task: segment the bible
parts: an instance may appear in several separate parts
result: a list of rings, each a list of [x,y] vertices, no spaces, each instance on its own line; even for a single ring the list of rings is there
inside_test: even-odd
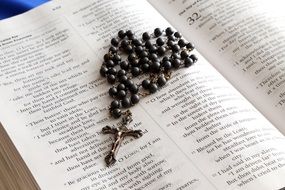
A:
[[[284,14],[282,1],[249,0],[245,1],[223,0],[216,1],[202,0],[151,0],[147,1],[115,0],[106,1],[92,0],[55,0],[21,15],[0,21],[0,119],[1,123],[0,152],[0,189],[84,190],[135,189],[175,190],[190,189],[204,190],[247,189],[275,190],[285,188],[285,125],[285,33]],[[184,38],[195,44],[198,60],[192,68],[177,70],[167,84],[156,93],[141,99],[138,105],[131,108],[133,115],[133,122],[128,125],[133,129],[142,131],[143,136],[135,140],[131,137],[126,137],[121,143],[121,147],[114,165],[107,168],[104,159],[110,150],[114,139],[113,135],[102,135],[102,128],[106,126],[114,126],[118,121],[109,117],[108,108],[111,99],[108,94],[108,83],[99,73],[104,54],[108,51],[111,38],[116,37],[119,30],[133,30],[136,36],[141,36],[142,32],[170,27],[182,33]]]

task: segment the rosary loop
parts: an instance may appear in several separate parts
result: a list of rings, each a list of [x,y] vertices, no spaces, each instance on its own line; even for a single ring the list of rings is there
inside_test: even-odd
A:
[[[106,165],[109,166],[115,163],[118,150],[124,138],[128,136],[138,138],[143,135],[141,130],[133,130],[128,128],[127,125],[133,120],[131,112],[129,108],[139,103],[140,99],[143,97],[153,94],[166,84],[171,77],[172,72],[181,68],[187,68],[191,66],[197,61],[197,57],[190,52],[195,48],[193,44],[185,40],[179,32],[175,32],[172,28],[168,27],[164,31],[157,27],[152,34],[144,32],[141,39],[136,36],[131,30],[124,31],[120,30],[117,37],[111,39],[111,46],[108,53],[104,55],[104,61],[101,67],[100,72],[101,76],[106,77],[108,83],[113,86],[109,90],[109,95],[113,100],[109,107],[109,112],[113,118],[122,118],[121,126],[117,127],[113,127],[107,126],[102,129],[102,134],[113,134],[115,139],[110,152],[105,158]]]

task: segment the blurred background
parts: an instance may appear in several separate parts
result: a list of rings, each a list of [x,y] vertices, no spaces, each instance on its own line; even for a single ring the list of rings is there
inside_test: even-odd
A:
[[[0,0],[0,19],[3,19],[20,14],[27,11],[44,3],[50,1],[48,0]]]

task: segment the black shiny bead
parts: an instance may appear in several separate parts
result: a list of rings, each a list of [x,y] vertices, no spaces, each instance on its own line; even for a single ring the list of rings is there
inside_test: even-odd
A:
[[[121,59],[120,55],[116,54],[115,56],[114,54],[113,60],[115,64],[118,64],[121,60]]]
[[[108,69],[108,74],[115,75],[115,77],[117,73],[117,69],[113,67],[112,67]]]
[[[142,86],[144,89],[148,89],[151,82],[149,81],[151,80],[146,79],[142,81]]]
[[[128,57],[128,59],[131,63],[132,61],[137,59],[137,57],[135,53],[131,53]]]
[[[133,47],[131,45],[127,45],[125,49],[126,52],[130,54],[131,53],[133,52]]]
[[[145,46],[148,50],[152,45],[152,44],[150,40],[148,40],[145,42]]]
[[[160,46],[164,45],[164,40],[161,38],[157,38],[156,43],[159,47]]]
[[[115,53],[119,50],[115,47],[113,46],[112,45],[109,49],[110,52]]]
[[[139,67],[133,67],[131,71],[133,76],[135,77],[139,76],[141,71]]]
[[[152,53],[156,53],[157,49],[157,47],[153,45],[149,47],[149,52]]]
[[[134,84],[135,83],[131,80],[129,79],[124,83],[129,89],[130,86]]]
[[[122,40],[121,42],[121,46],[122,48],[126,48],[129,44],[130,43],[126,40]]]
[[[139,65],[139,60],[137,59],[135,59],[131,61],[132,68],[133,67],[138,67]]]
[[[162,30],[160,28],[156,28],[154,31],[154,35],[157,37],[161,36],[162,34]]]
[[[168,41],[167,44],[170,48],[171,47],[175,45],[175,42],[173,41]]]
[[[186,48],[190,50],[193,50],[195,48],[194,44],[193,44],[190,42],[186,44]]]
[[[128,79],[129,78],[125,75],[121,76],[120,75],[119,80],[120,82],[125,84]]]
[[[129,108],[131,106],[131,102],[129,98],[128,97],[124,97],[121,102],[122,102],[122,106],[125,108]]]
[[[159,72],[160,70],[160,62],[156,61],[154,62],[150,65],[150,67],[151,71],[155,73]]]
[[[164,58],[163,56],[162,62],[165,62],[170,60],[169,57],[165,56]]]
[[[181,57],[178,53],[174,53],[170,56],[174,59],[181,59]]]
[[[157,48],[157,53],[161,56],[165,54],[166,50],[164,47],[161,46]]]
[[[122,39],[124,38],[126,34],[125,33],[123,30],[120,30],[118,33],[118,37]]]
[[[105,54],[103,58],[104,58],[104,61],[106,61],[110,59],[111,59],[111,58],[110,54]]]
[[[141,64],[141,65],[149,62],[149,61],[148,57],[144,57],[140,59],[139,64]]]
[[[112,97],[115,97],[116,96],[118,91],[117,92],[117,88],[113,87],[111,87],[108,92],[110,93],[108,94]]]
[[[174,35],[176,38],[181,38],[182,37],[181,33],[177,32],[175,32]]]
[[[170,27],[168,27],[168,29],[167,27],[165,31],[167,36],[169,36],[173,34],[174,32],[172,28]]]
[[[120,64],[121,69],[128,70],[129,66],[129,63],[125,61],[122,61]]]
[[[107,75],[107,79],[108,83],[113,84],[116,82],[116,78],[115,75],[109,74],[111,75]]]
[[[126,75],[126,71],[124,69],[120,69],[117,73],[118,78],[119,77],[125,75]]]
[[[193,65],[194,64],[193,60],[189,57],[187,57],[186,59],[185,57],[184,63],[185,67],[189,67]]]
[[[119,42],[116,38],[112,38],[111,41],[111,43],[112,45],[117,47],[119,43]]]
[[[177,39],[172,35],[170,36],[168,36],[168,41],[173,41],[173,42]]]
[[[138,103],[140,99],[139,95],[135,94],[131,95],[131,102],[133,105]]]
[[[186,45],[186,43],[184,39],[180,39],[178,42],[178,45],[181,47],[185,47]]]
[[[117,89],[117,91],[124,90],[126,89],[125,85],[123,83],[119,83],[121,84],[118,84]]]
[[[182,59],[184,59],[189,56],[187,52],[188,51],[182,50],[184,51],[181,51],[180,55]]]
[[[113,100],[111,103],[110,107],[111,109],[112,110],[120,108],[121,105],[119,101],[117,100]]]
[[[157,54],[153,53],[152,52],[149,56],[149,59],[153,61],[157,59],[158,59],[158,58]]]
[[[156,84],[151,82],[152,83],[150,83],[148,88],[150,93],[154,93],[158,90],[158,86]]]
[[[101,76],[105,77],[108,71],[108,68],[105,66],[101,66],[100,71]]]
[[[165,61],[162,63],[162,67],[166,70],[170,70],[172,67],[172,65],[170,61]]]
[[[142,71],[146,73],[147,72],[150,70],[150,65],[148,63],[144,63],[141,67]]]
[[[174,59],[172,62],[172,66],[177,69],[178,68],[180,67],[181,61],[178,59]]]
[[[133,84],[129,86],[129,91],[133,94],[134,94],[138,93],[139,89],[137,85],[135,84]]]
[[[139,58],[147,57],[148,56],[148,52],[146,51],[142,51],[139,56],[141,57]]]
[[[127,37],[130,38],[133,36],[134,36],[134,34],[131,30],[127,30],[126,33]]]
[[[176,45],[171,46],[172,51],[175,52],[179,52],[180,48],[179,45],[176,44]]]
[[[120,109],[114,109],[111,113],[114,118],[119,118],[121,115],[122,114]]]
[[[197,62],[198,59],[196,55],[194,54],[193,54],[189,56],[195,64],[196,61]]]
[[[106,67],[111,68],[109,67],[114,67],[115,65],[115,63],[111,60],[107,60],[106,63]]]
[[[142,42],[141,41],[137,39],[133,39],[132,42],[133,45],[138,46],[142,46]]]
[[[127,94],[125,90],[121,90],[117,92],[117,97],[120,99],[124,99],[122,98],[126,97]]]
[[[157,82],[158,86],[160,86],[160,87],[165,85],[167,81],[165,77],[162,75],[158,77]]]
[[[151,38],[148,32],[144,32],[142,35],[143,40],[146,41],[150,39]]]
[[[136,54],[139,55],[144,51],[143,47],[141,46],[137,46],[135,49]]]

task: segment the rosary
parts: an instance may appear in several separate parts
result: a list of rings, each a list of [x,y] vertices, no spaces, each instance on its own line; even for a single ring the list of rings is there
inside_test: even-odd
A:
[[[116,156],[119,148],[124,138],[128,136],[138,138],[142,136],[143,134],[141,130],[134,130],[127,127],[132,121],[132,114],[129,108],[139,103],[141,98],[157,92],[159,88],[163,87],[171,77],[172,72],[180,68],[192,66],[197,60],[197,57],[193,54],[189,53],[195,48],[192,43],[186,41],[179,32],[175,32],[170,26],[164,31],[157,27],[152,34],[145,32],[142,35],[142,39],[138,39],[131,30],[126,31],[120,30],[117,38],[111,38],[111,46],[108,53],[104,55],[104,61],[101,67],[100,72],[101,76],[106,77],[108,83],[113,86],[109,89],[109,95],[114,99],[109,106],[109,111],[112,117],[116,119],[122,117],[122,121],[118,127],[105,126],[102,130],[102,134],[113,134],[115,139],[111,149],[107,156],[104,158],[107,166],[113,165],[116,161]],[[139,75],[142,80],[138,81]],[[123,109],[127,111],[122,111]]]

